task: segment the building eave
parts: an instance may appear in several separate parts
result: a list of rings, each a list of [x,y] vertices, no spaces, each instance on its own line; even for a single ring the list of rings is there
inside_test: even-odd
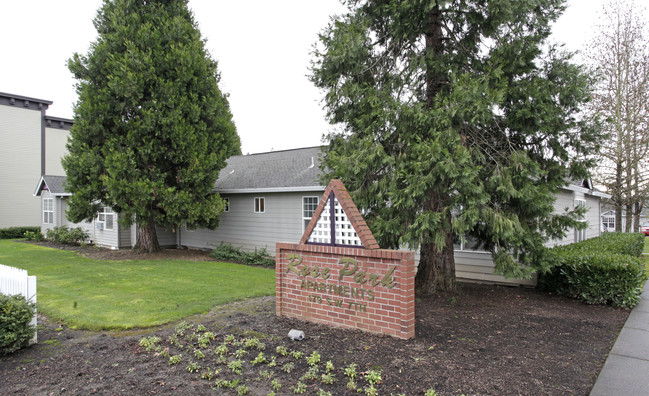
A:
[[[300,187],[284,187],[262,188],[252,188],[230,189],[215,189],[214,192],[218,192],[220,194],[235,194],[258,193],[270,193],[293,192],[322,192],[327,188],[324,186],[302,186]]]

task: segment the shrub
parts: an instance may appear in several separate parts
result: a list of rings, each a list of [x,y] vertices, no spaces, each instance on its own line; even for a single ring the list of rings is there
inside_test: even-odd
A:
[[[236,262],[250,265],[271,266],[275,266],[275,261],[273,257],[269,256],[265,248],[258,250],[256,248],[254,252],[246,252],[229,244],[222,244],[210,252],[209,256],[221,261]]]
[[[35,327],[30,324],[35,312],[35,304],[28,302],[22,295],[9,295],[0,294],[0,354],[9,354],[27,345],[35,333]]]
[[[539,277],[539,287],[579,299],[590,304],[608,304],[627,308],[631,308],[638,303],[643,285],[647,278],[644,267],[638,253],[638,234],[644,245],[644,237],[640,234],[607,233],[599,237],[566,246],[559,246],[552,249],[560,264],[552,269],[549,273],[543,274]]]
[[[622,254],[629,255],[635,257],[641,257],[643,252],[645,235],[639,233],[607,232],[598,237],[585,240],[578,243],[566,246],[565,248],[576,249],[586,248],[592,250],[603,252]]]
[[[40,232],[40,227],[35,227],[29,226],[31,227],[12,227],[0,229],[0,239],[14,239],[23,238],[25,233],[29,231],[30,232]]]
[[[56,227],[47,231],[47,239],[48,239],[54,242],[65,244],[79,244],[84,241],[88,238],[88,234],[79,227],[70,229],[64,226],[60,227]]]
[[[26,231],[23,236],[26,240],[30,241],[34,240],[35,241],[41,241],[45,240],[43,234],[39,231]]]

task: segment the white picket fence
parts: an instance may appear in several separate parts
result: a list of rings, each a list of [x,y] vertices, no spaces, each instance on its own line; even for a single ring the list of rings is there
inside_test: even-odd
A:
[[[27,271],[22,269],[12,267],[0,264],[0,293],[7,295],[12,295],[19,294],[25,297],[29,301],[36,303],[37,301],[36,276],[29,276]],[[37,326],[36,307],[35,309],[34,316],[31,323],[33,326]],[[37,342],[37,334],[35,333],[32,341],[33,343]]]

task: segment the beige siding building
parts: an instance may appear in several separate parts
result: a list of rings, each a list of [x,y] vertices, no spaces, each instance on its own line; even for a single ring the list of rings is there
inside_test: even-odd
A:
[[[69,129],[72,124],[71,120],[48,117],[45,112],[52,102],[45,100],[0,92],[0,228],[16,226],[40,226],[42,221],[42,213],[41,200],[33,196],[34,181],[47,172],[60,175],[65,175],[60,162],[65,150]]]

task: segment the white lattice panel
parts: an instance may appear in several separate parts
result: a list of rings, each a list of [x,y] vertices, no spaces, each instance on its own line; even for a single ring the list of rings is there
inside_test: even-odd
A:
[[[334,210],[333,219],[335,226],[335,245],[362,246],[361,241],[347,217],[342,207],[334,196]],[[332,216],[329,201],[325,206],[315,227],[309,238],[308,242],[315,243],[320,243],[331,244],[331,224]]]

